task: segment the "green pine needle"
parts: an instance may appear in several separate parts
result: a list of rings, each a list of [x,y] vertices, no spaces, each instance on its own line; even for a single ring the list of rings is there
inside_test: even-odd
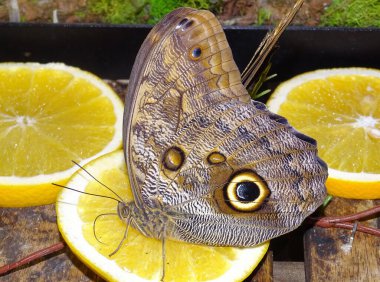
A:
[[[333,196],[331,195],[327,195],[327,196],[324,201],[322,205],[323,209],[324,208],[330,203],[333,198]]]
[[[272,91],[268,89],[260,92],[259,91],[262,87],[264,83],[265,82],[277,76],[277,74],[273,74],[269,76],[268,76],[270,69],[272,65],[273,64],[269,63],[267,65],[261,73],[257,81],[254,85],[253,89],[250,91],[248,91],[251,98],[255,100],[261,97],[270,93]]]

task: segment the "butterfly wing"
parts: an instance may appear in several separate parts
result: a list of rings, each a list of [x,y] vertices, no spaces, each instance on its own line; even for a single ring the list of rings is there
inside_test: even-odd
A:
[[[251,100],[241,81],[241,77],[221,26],[215,17],[208,11],[200,11],[187,8],[180,8],[170,14],[151,31],[140,50],[133,69],[126,101],[124,135],[126,160],[137,207],[144,209],[159,210],[166,219],[166,234],[171,238],[189,242],[216,245],[251,246],[293,230],[320,205],[325,196],[324,182],[327,176],[327,166],[318,158],[315,141],[293,129],[284,118],[269,112],[263,104]]]

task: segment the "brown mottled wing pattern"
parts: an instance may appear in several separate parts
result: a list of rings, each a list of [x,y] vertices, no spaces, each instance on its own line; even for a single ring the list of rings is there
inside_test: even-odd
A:
[[[240,75],[221,26],[211,12],[180,8],[170,14],[152,30],[142,46],[133,69],[126,100],[124,138],[126,160],[136,203],[139,208],[157,210],[167,218],[166,234],[170,238],[189,242],[216,245],[250,246],[280,235],[295,228],[320,205],[325,196],[324,182],[327,176],[327,167],[317,156],[315,141],[295,131],[285,119],[269,112],[263,104],[251,100],[241,81]],[[268,185],[270,194],[260,209],[250,212],[234,211],[220,204],[217,199],[218,191],[222,191],[235,173],[246,170],[253,171]],[[183,162],[177,170],[168,170],[163,164],[164,155],[171,148],[178,148],[182,153]],[[211,165],[207,159],[215,151],[226,160]]]

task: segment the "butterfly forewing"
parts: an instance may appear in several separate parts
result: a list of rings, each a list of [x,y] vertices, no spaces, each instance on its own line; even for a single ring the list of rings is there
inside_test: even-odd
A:
[[[325,195],[324,183],[327,176],[327,168],[318,157],[315,141],[295,131],[285,119],[269,112],[263,104],[251,100],[241,81],[241,77],[221,26],[211,12],[182,8],[171,13],[153,29],[143,44],[134,66],[126,99],[124,143],[127,163],[137,207],[142,210],[152,210],[165,219],[165,234],[170,238],[189,242],[216,245],[250,246],[280,235],[295,228],[322,203]],[[160,235],[162,230],[157,226]]]

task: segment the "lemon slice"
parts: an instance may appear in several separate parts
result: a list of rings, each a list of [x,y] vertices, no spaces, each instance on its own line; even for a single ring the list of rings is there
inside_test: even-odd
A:
[[[113,256],[109,256],[118,246],[121,241],[127,225],[117,217],[117,202],[111,199],[85,195],[69,190],[65,190],[60,193],[56,206],[58,226],[63,237],[69,246],[80,259],[101,276],[109,281],[160,281],[162,270],[162,254],[161,241],[146,237],[130,227],[128,231],[127,238],[120,249]],[[267,251],[269,243],[267,242],[252,248],[213,247],[201,245],[195,245],[167,240],[166,245],[166,264],[164,281],[240,281],[247,277],[258,264]],[[84,166],[94,177],[107,185],[118,195],[126,201],[132,201],[133,197],[130,189],[123,152],[117,151],[101,157]],[[88,176],[84,171],[78,171],[71,179],[67,185],[72,188],[91,193],[114,197],[115,195]]]
[[[320,157],[326,161],[329,167],[329,177],[326,184],[328,193],[337,196],[358,199],[373,199],[380,198],[380,71],[375,69],[357,68],[334,69],[318,70],[297,76],[281,84],[275,91],[267,104],[270,110],[286,117],[292,126],[317,140]]]
[[[77,169],[72,160],[83,164],[101,155],[121,147],[123,105],[120,99],[109,86],[96,76],[76,68],[57,63],[46,64],[30,63],[0,63],[0,202],[0,206],[17,207],[54,203],[59,189],[50,184],[53,182],[64,184]]]

